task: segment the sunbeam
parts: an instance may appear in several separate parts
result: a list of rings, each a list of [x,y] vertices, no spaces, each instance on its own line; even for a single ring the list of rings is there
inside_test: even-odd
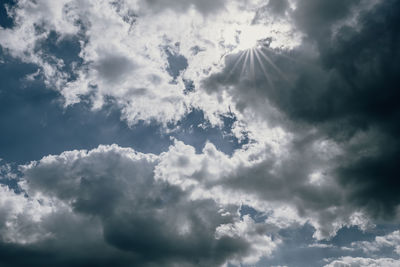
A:
[[[274,68],[279,75],[287,81],[289,82],[289,80],[286,76],[275,64],[262,50],[263,46],[259,51],[262,57]]]
[[[254,48],[250,49],[250,74],[252,79],[255,80],[255,65],[254,54],[254,50],[257,48],[253,49]]]
[[[245,55],[245,52],[243,51],[239,52],[241,53],[237,60],[236,61],[234,65],[228,74],[225,80],[226,83],[227,79],[229,79],[239,64],[242,59]]]
[[[246,50],[245,55],[245,57],[241,72],[240,76],[242,77],[245,73],[246,72],[246,68],[249,57],[249,50]]]
[[[271,47],[266,46],[262,46],[265,50],[271,52],[269,53],[274,53],[276,55],[280,56],[293,62],[303,64],[308,64],[285,54],[279,53],[278,53],[273,49],[269,48]]]
[[[272,81],[263,63],[260,58],[259,54],[258,53],[258,49],[255,49],[255,55],[258,60],[260,66],[267,80],[267,81],[271,88],[274,88]]]
[[[242,64],[240,73],[239,77],[242,78],[246,76],[249,80],[256,80],[256,74],[258,66],[260,67],[262,72],[267,80],[268,83],[271,88],[273,87],[273,82],[271,78],[271,73],[269,73],[265,62],[272,67],[277,74],[286,81],[290,83],[289,79],[271,59],[263,50],[264,49],[267,51],[275,53],[275,51],[264,45],[258,45],[258,46],[239,52],[240,54],[238,58],[235,62],[233,66],[225,78],[225,82],[231,77],[240,64]]]

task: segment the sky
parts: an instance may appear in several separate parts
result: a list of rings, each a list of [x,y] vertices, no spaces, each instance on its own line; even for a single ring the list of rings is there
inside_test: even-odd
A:
[[[115,0],[1,0],[0,6],[0,267],[67,266],[106,266],[127,267],[134,266],[313,267],[400,266],[400,144],[399,65],[400,55],[400,2],[394,0]]]

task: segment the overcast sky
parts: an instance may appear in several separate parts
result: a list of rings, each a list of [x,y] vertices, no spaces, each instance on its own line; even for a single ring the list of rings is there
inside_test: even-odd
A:
[[[0,267],[79,266],[83,267],[224,266],[357,267],[400,266],[400,104],[399,78],[400,74],[400,2],[395,0],[78,0],[1,0],[0,9]]]

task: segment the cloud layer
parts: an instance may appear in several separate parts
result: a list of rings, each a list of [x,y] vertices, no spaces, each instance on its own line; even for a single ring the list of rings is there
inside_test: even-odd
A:
[[[131,266],[221,266],[229,264],[292,265],[291,251],[319,254],[303,266],[396,266],[399,258],[398,222],[400,201],[397,163],[400,157],[398,89],[400,34],[400,4],[394,0],[383,1],[257,0],[236,1],[128,0],[86,2],[78,0],[20,0],[2,5],[0,25],[0,76],[5,83],[0,88],[0,122],[5,125],[1,146],[5,160],[1,165],[0,230],[0,262],[6,266],[40,266],[45,262],[57,266]],[[344,229],[349,229],[351,235],[341,243],[337,241]],[[392,226],[378,234],[378,228]]]

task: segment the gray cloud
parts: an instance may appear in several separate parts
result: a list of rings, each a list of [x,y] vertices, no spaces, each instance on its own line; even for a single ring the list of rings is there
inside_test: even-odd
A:
[[[400,158],[398,93],[400,4],[394,0],[378,1],[376,6],[370,6],[365,0],[309,1],[270,1],[254,13],[253,24],[287,20],[302,36],[301,44],[292,50],[270,49],[272,37],[259,41],[258,54],[253,54],[255,73],[247,65],[242,69],[243,58],[241,53],[225,56],[226,67],[219,73],[213,74],[201,84],[194,77],[181,81],[180,73],[212,73],[214,67],[193,70],[194,55],[206,55],[211,46],[192,53],[169,50],[164,54],[165,43],[157,43],[170,35],[182,41],[174,29],[164,29],[169,33],[157,32],[163,21],[151,24],[158,17],[167,18],[166,8],[184,14],[192,7],[205,16],[224,10],[226,1],[145,0],[133,12],[124,1],[107,2],[97,10],[88,5],[79,9],[79,2],[50,6],[45,1],[22,7],[17,16],[23,26],[14,31],[1,29],[3,47],[23,58],[31,54],[30,65],[14,61],[1,51],[0,75],[8,90],[0,90],[0,122],[5,125],[0,143],[3,155],[23,161],[73,148],[91,148],[100,143],[120,142],[158,153],[165,150],[172,141],[158,135],[159,126],[141,124],[135,129],[139,134],[131,135],[131,129],[120,125],[121,113],[109,107],[107,98],[103,110],[88,115],[90,107],[83,102],[63,111],[55,102],[61,95],[41,90],[46,86],[36,79],[44,74],[48,83],[74,85],[65,89],[63,85],[56,87],[72,101],[85,101],[92,96],[91,86],[98,82],[98,97],[113,95],[120,108],[133,108],[132,114],[151,114],[131,120],[135,123],[155,120],[168,123],[173,117],[179,130],[170,134],[197,147],[180,152],[175,162],[170,151],[157,156],[142,154],[115,146],[98,148],[89,152],[72,151],[42,159],[22,169],[27,197],[13,193],[4,187],[0,199],[0,266],[132,266],[218,266],[231,259],[234,264],[252,256],[256,259],[271,252],[283,234],[276,228],[285,227],[286,219],[309,224],[317,229],[315,237],[330,238],[343,226],[358,225],[363,231],[370,222],[397,223],[400,200],[397,164]],[[279,127],[290,136],[289,144],[283,144],[280,153],[253,140],[246,140],[244,148],[237,138],[229,138],[234,123],[254,123],[253,119]],[[238,117],[223,117],[225,128],[206,127],[206,110],[186,113],[190,101],[204,101],[203,90],[235,112]],[[397,260],[373,258],[342,257],[338,247],[333,258],[326,259],[327,266],[355,265],[397,265]],[[241,196],[263,216],[256,224],[248,217],[236,213]],[[273,224],[274,211],[263,213],[262,207],[277,204],[291,209]],[[200,152],[207,139],[221,141],[220,150],[231,153],[234,148],[242,148],[230,157],[208,146]],[[199,23],[188,36],[200,42],[218,43],[220,36],[196,36]],[[132,35],[143,18],[139,34],[148,34],[142,43]],[[36,25],[44,13],[52,14],[49,25]],[[190,192],[193,188],[204,194],[194,200]],[[224,206],[216,203],[218,198],[236,203]],[[104,52],[100,51],[105,40],[113,44]],[[323,243],[307,252],[311,254],[327,245]],[[30,8],[36,9],[32,17],[23,13]],[[131,72],[140,68],[131,59],[137,59],[143,73]],[[161,160],[170,162],[165,169],[158,165]],[[169,177],[155,176],[155,172],[168,173]],[[99,10],[103,11],[104,20],[97,20]],[[10,25],[9,20],[0,19],[0,25]],[[16,82],[26,77],[33,83]],[[181,104],[185,107],[178,112],[172,111]],[[62,7],[63,19],[56,17]],[[42,66],[37,75],[32,75],[38,66]],[[191,100],[182,103],[178,96]],[[24,46],[17,45],[22,40],[28,43]],[[225,27],[231,24],[216,20]],[[35,28],[30,37],[24,34]],[[4,175],[7,184],[13,180]],[[140,54],[143,47],[149,54]],[[135,40],[142,45],[135,48]],[[147,70],[145,64],[155,66]],[[197,185],[186,187],[191,181]]]
[[[384,266],[393,267],[398,266],[400,262],[397,260],[389,258],[383,258],[375,259],[371,258],[353,257],[341,257],[340,259],[332,261],[324,267],[339,267],[344,266],[357,267],[366,266],[364,267]]]
[[[97,70],[99,77],[106,80],[109,83],[114,83],[119,81],[135,69],[135,65],[132,61],[127,58],[123,56],[115,55],[110,55],[104,54],[94,65],[94,69]]]
[[[235,211],[231,209],[231,215],[221,215],[220,208],[213,200],[191,200],[188,193],[178,187],[154,178],[154,168],[158,161],[157,156],[137,153],[130,149],[123,149],[115,145],[110,147],[102,146],[89,152],[81,151],[65,152],[58,156],[49,156],[25,166],[21,170],[24,174],[25,187],[29,199],[10,192],[6,196],[15,202],[0,202],[2,210],[18,212],[17,206],[34,205],[26,211],[17,213],[19,217],[8,226],[1,225],[2,239],[9,235],[12,241],[9,246],[3,241],[0,247],[0,253],[29,254],[23,259],[7,257],[0,260],[4,266],[21,266],[38,264],[43,260],[40,255],[49,255],[48,263],[66,266],[75,262],[80,266],[98,265],[99,260],[96,254],[100,253],[102,259],[106,262],[114,261],[116,266],[129,266],[133,264],[144,266],[162,265],[169,266],[217,266],[229,259],[239,259],[253,253],[251,241],[245,236],[220,234],[216,237],[217,228],[222,225],[235,223]],[[31,221],[35,213],[42,217],[33,228],[27,228],[25,233],[10,231],[23,226],[22,216],[27,216],[26,222]],[[0,211],[3,221],[7,221],[14,216]],[[30,236],[29,243],[21,246]],[[51,206],[52,212],[46,209]],[[14,208],[10,203],[16,203]],[[29,209],[33,214],[28,213]]]
[[[293,14],[296,26],[307,34],[312,39],[317,38],[321,38],[320,41],[331,34],[332,27],[336,23],[350,15],[353,8],[362,1],[360,0],[349,0],[351,1],[342,0],[331,2],[312,0],[305,1],[297,1],[297,6]]]
[[[179,11],[185,11],[192,6],[196,8],[200,12],[206,15],[211,13],[215,13],[224,7],[226,0],[206,0],[202,1],[190,0],[191,1],[183,0],[171,0],[167,1],[159,0],[146,0],[143,2],[150,7],[158,11],[165,9],[171,9]]]
[[[279,125],[284,127],[295,135],[295,140],[304,140],[302,146],[294,146],[294,155],[305,152],[317,140],[331,140],[343,150],[341,156],[330,160],[331,173],[346,194],[346,201],[343,205],[355,206],[366,210],[375,218],[393,219],[396,215],[395,211],[400,202],[396,188],[398,188],[398,173],[395,161],[398,162],[400,147],[396,137],[399,132],[398,118],[399,114],[397,80],[399,53],[399,27],[398,17],[400,6],[396,1],[384,1],[370,9],[362,11],[364,2],[360,1],[323,2],[319,1],[299,1],[296,8],[291,15],[295,21],[297,26],[305,35],[302,45],[291,51],[274,51],[265,46],[262,50],[270,59],[260,58],[265,70],[258,63],[254,74],[240,75],[242,68],[233,66],[240,55],[233,55],[227,58],[226,67],[222,72],[211,76],[203,85],[210,94],[226,91],[232,96],[238,110],[243,111],[252,111],[272,125]],[[307,165],[313,165],[311,160],[306,161],[302,167],[288,163],[284,166],[293,171],[292,176],[307,169]],[[265,186],[257,187],[257,182],[252,190],[263,192]],[[354,22],[347,22],[351,17]],[[286,187],[280,185],[280,190]]]
[[[281,15],[282,14],[289,8],[289,4],[288,0],[270,0],[267,5],[268,9],[272,11],[273,13]]]

